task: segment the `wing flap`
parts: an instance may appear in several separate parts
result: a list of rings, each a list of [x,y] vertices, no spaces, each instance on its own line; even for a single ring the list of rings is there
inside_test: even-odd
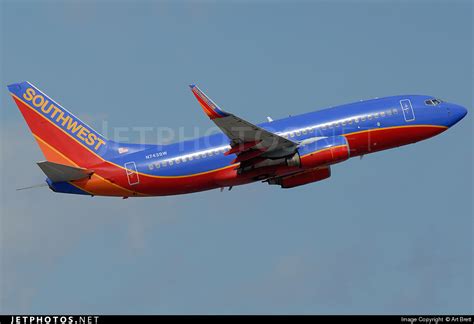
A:
[[[238,154],[237,156],[232,162],[233,164],[239,162],[250,160],[260,156],[263,152],[262,150],[251,150]]]
[[[242,144],[239,144],[234,146],[229,150],[224,153],[225,156],[232,154],[237,154],[245,151],[255,146],[262,141],[249,141],[251,142],[246,142]]]

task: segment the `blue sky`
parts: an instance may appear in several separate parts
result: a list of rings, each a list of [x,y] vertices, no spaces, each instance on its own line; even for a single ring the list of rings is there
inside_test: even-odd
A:
[[[332,313],[473,313],[473,169],[472,111],[473,95],[473,6],[471,1],[317,1],[305,2],[275,1],[217,2],[103,1],[1,1],[1,124],[0,313],[285,313],[327,314]],[[117,130],[132,141],[140,137],[132,127],[149,128],[148,142],[163,141],[156,129],[168,127],[189,137],[213,127],[186,86],[194,81],[225,109],[257,124],[269,116],[278,118],[368,98],[407,93],[429,94],[466,106],[470,112],[459,124],[439,136],[420,143],[351,160],[334,167],[330,180],[286,191],[260,183],[235,188],[230,192],[211,191],[182,196],[124,200],[54,194],[46,188],[18,192],[13,189],[41,182],[45,179],[35,162],[44,159],[6,89],[7,84],[27,79],[100,131],[111,137]]]

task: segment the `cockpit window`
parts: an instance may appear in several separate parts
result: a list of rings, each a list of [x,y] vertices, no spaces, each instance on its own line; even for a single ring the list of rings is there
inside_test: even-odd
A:
[[[427,105],[435,106],[438,105],[443,102],[442,100],[438,99],[429,99],[431,100],[426,100],[425,103]]]

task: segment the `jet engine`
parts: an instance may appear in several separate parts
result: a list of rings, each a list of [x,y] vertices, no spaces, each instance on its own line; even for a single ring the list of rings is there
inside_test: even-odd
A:
[[[298,153],[301,167],[307,169],[317,168],[334,164],[347,160],[350,156],[350,152],[348,142],[344,136],[331,136],[303,145],[298,148]]]
[[[295,171],[299,169],[307,170],[320,169],[343,161],[349,159],[349,146],[345,137],[341,136],[333,136],[329,137],[316,139],[314,141],[308,142],[299,146],[296,153],[289,157],[276,159],[269,159],[249,165],[241,165],[239,173],[248,172],[259,168],[272,167],[284,165],[295,169]]]

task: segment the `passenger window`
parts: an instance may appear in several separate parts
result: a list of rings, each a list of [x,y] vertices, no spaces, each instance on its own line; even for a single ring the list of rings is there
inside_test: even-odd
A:
[[[385,117],[385,112],[381,112],[380,114],[382,118]]]
[[[387,116],[391,116],[392,115],[392,111],[390,110],[387,111]]]
[[[161,165],[158,161],[158,163],[155,163],[155,166],[157,169],[161,167]]]
[[[362,116],[361,119],[362,123],[363,122],[366,120],[366,116]]]
[[[189,156],[188,160],[189,158],[189,161],[191,161],[193,160],[193,156],[191,156],[193,155]]]
[[[311,133],[315,131],[315,130],[314,126],[313,128],[310,128],[309,131]]]
[[[348,122],[349,125],[353,124],[353,119],[350,119]]]
[[[169,164],[171,167],[174,163],[174,161],[172,160],[171,161],[170,159]]]
[[[359,119],[357,116],[354,121],[356,122],[354,123],[359,123]]]
[[[346,126],[346,121],[343,121],[342,124],[342,126]]]
[[[374,116],[374,118],[379,118],[379,113],[375,113]]]
[[[181,159],[178,158],[176,161],[176,164],[180,164],[181,163]]]
[[[398,110],[396,109],[392,109],[393,114],[398,114]]]
[[[307,134],[307,130],[305,129],[301,132],[305,135]]]
[[[299,136],[301,135],[301,133],[298,129],[298,131],[296,131],[296,135]]]
[[[290,136],[293,137],[296,135],[292,132],[291,134],[290,132]]]
[[[182,160],[183,162],[187,162],[187,158],[185,157],[183,157]]]
[[[372,115],[370,114],[367,116],[368,120],[372,120]]]
[[[149,170],[153,170],[154,168],[153,164],[149,164],[148,167]]]
[[[163,161],[162,163],[163,167],[166,167],[167,165],[167,161]]]

